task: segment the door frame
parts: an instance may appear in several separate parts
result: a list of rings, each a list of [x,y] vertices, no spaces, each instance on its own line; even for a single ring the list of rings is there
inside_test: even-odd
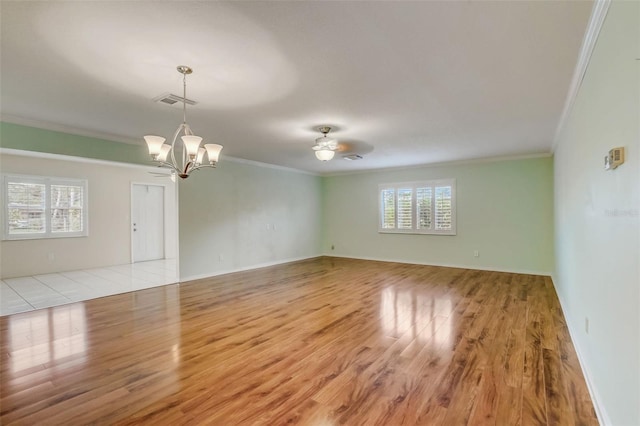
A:
[[[130,213],[129,222],[130,248],[130,263],[134,264],[134,241],[133,230],[134,202],[134,185],[151,186],[163,187],[163,244],[162,249],[163,255],[162,259],[166,259],[167,231],[168,231],[167,220],[167,197],[166,184],[158,183],[138,182],[132,181],[130,185]]]

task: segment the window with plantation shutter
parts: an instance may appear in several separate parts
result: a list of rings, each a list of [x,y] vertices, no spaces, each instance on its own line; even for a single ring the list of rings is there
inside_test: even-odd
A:
[[[33,176],[3,175],[3,240],[70,237],[88,236],[87,215],[87,181],[83,180]]]
[[[416,190],[416,206],[417,210],[416,214],[418,219],[418,229],[428,230],[431,229],[432,217],[432,187],[418,187]]]
[[[435,202],[436,206],[435,211],[435,230],[450,230],[452,226],[452,191],[451,186],[436,186],[435,191]]]
[[[397,228],[400,230],[407,230],[412,229],[412,198],[413,190],[410,188],[402,188],[397,190],[397,205],[396,209],[397,217]]]
[[[383,184],[379,186],[379,232],[386,233],[403,233],[426,234],[456,235],[455,222],[455,179],[442,179],[429,181],[403,183]]]
[[[395,189],[385,189],[381,191],[381,226],[384,229],[395,229],[395,216]]]

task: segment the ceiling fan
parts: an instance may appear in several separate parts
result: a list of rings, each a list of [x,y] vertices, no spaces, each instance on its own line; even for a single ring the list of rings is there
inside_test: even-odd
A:
[[[335,151],[338,147],[338,142],[335,138],[330,138],[326,135],[331,131],[331,126],[322,126],[317,129],[324,135],[315,140],[316,144],[312,148],[315,152],[316,158],[321,161],[329,161],[335,156]]]
[[[333,159],[336,152],[341,152],[343,160],[353,161],[363,159],[362,153],[372,152],[373,148],[370,145],[356,141],[344,141],[340,142],[336,139],[328,136],[328,134],[333,128],[330,126],[324,125],[316,128],[317,131],[321,132],[324,136],[315,139],[315,144],[312,148],[315,152],[316,158],[321,161],[329,161]]]

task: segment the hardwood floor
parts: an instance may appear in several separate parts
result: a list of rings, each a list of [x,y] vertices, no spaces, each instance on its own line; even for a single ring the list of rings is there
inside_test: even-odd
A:
[[[552,283],[548,277],[332,258],[316,259],[140,291],[0,318],[2,344],[0,410],[0,424],[164,424],[265,425],[288,424],[331,425],[477,425],[598,424]]]

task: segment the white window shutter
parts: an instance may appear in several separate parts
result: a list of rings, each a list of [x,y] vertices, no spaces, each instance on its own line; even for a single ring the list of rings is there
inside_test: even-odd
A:
[[[452,230],[452,186],[439,186],[435,188],[435,230]]]
[[[390,188],[381,190],[381,223],[380,225],[382,229],[395,229],[396,218],[395,209],[395,189]]]
[[[412,188],[400,188],[397,192],[397,221],[398,229],[407,230],[411,230],[413,226],[412,221],[413,208],[412,207],[412,196],[413,192]]]
[[[455,179],[441,179],[429,181],[387,184],[379,185],[379,212],[380,217],[379,232],[386,233],[430,234],[449,235],[456,235],[456,188]]]
[[[433,201],[432,203],[433,192],[431,187],[420,187],[416,189],[416,205],[417,227],[421,230],[427,230],[431,229],[432,219],[432,213]]]

